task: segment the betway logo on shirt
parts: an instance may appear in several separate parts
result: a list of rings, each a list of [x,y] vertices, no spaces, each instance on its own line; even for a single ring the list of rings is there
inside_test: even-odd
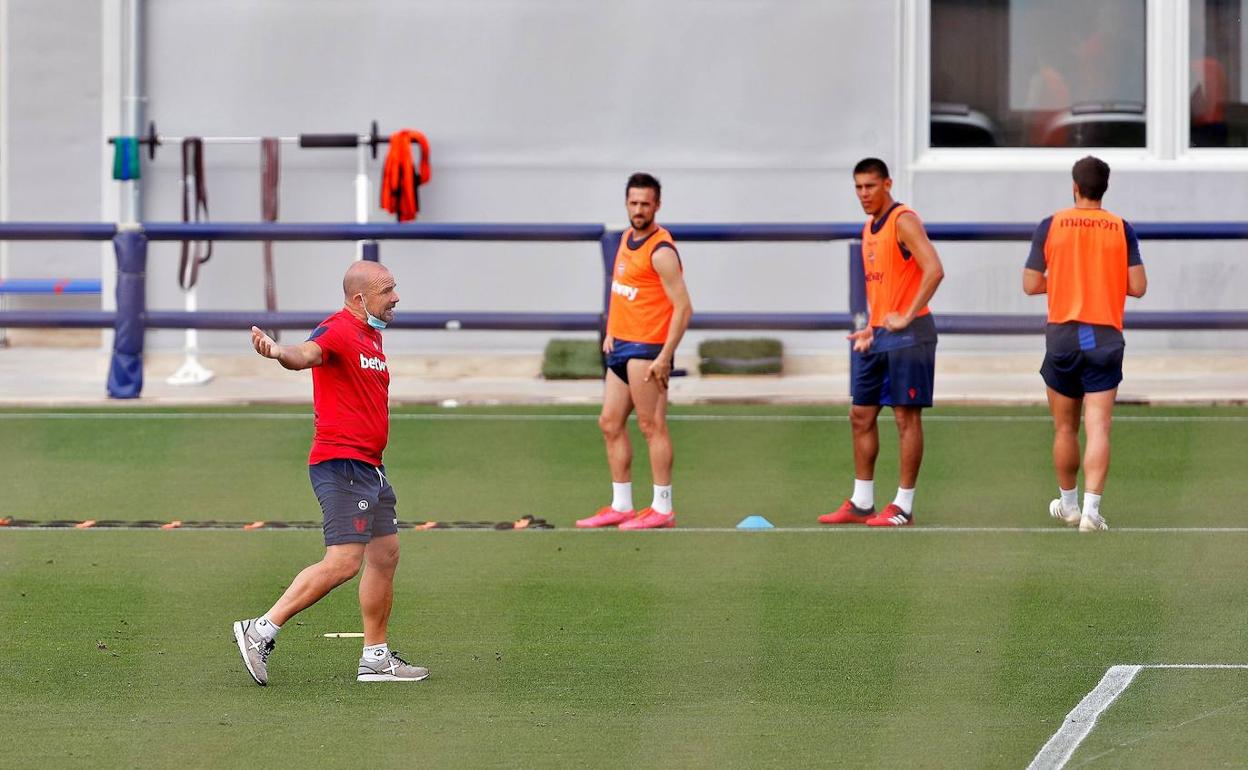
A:
[[[616,294],[620,295],[631,301],[635,299],[639,291],[638,287],[629,286],[613,279],[611,287],[611,291]]]
[[[387,371],[387,363],[379,357],[367,357],[362,353],[360,353],[360,367],[363,369],[369,369],[379,371]]]

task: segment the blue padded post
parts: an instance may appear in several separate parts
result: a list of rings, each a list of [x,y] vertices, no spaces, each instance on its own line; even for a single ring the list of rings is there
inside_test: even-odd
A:
[[[611,297],[611,288],[615,259],[623,233],[619,232],[606,231],[599,240],[603,267],[604,284],[603,289],[603,302],[600,320],[599,333],[600,348],[606,336],[607,320]],[[606,359],[603,355],[603,373],[606,373]]]
[[[869,314],[866,296],[865,281],[865,274],[862,255],[862,246],[860,241],[850,241],[848,249],[849,257],[848,263],[849,305],[852,326],[856,328],[860,318]],[[852,391],[852,374],[854,370],[855,359],[858,354],[854,353],[851,341],[850,346],[850,379]]]
[[[362,248],[362,259],[365,261],[380,262],[379,251],[379,243],[375,240],[364,241]]]
[[[112,398],[125,399],[140,397],[143,385],[143,355],[146,305],[145,290],[145,275],[147,252],[147,240],[141,229],[119,232],[113,239],[118,265],[114,346],[107,382],[107,393]]]

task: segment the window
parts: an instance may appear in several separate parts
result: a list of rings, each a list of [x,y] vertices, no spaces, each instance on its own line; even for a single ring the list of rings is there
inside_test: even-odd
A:
[[[1195,147],[1248,147],[1248,79],[1244,70],[1248,67],[1248,38],[1243,29],[1243,21],[1248,12],[1248,0],[1190,0],[1190,146]]]
[[[1146,0],[930,0],[930,147],[1144,147],[1146,143]],[[1248,0],[1192,0],[1193,5],[1239,6]]]

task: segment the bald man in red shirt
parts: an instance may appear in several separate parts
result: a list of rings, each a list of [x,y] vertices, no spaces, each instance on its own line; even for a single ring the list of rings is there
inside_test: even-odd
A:
[[[313,369],[315,434],[309,458],[309,475],[322,510],[326,549],[323,559],[301,571],[279,599],[263,616],[233,623],[234,636],[249,674],[259,686],[268,683],[267,661],[279,630],[290,619],[360,572],[359,597],[365,645],[357,670],[357,682],[419,681],[429,677],[428,669],[409,664],[387,647],[387,628],[392,605],[394,576],[399,557],[396,499],[381,459],[388,440],[388,389],[390,377],[382,344],[381,329],[391,322],[399,299],[391,272],[376,262],[355,262],[343,276],[344,308],[324,320],[301,345],[279,345],[253,325],[251,332],[254,350],[291,370]]]

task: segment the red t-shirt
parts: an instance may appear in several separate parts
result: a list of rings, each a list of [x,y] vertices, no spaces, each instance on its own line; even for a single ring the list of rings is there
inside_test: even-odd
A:
[[[314,330],[309,339],[317,343],[322,351],[322,364],[313,369],[313,390],[315,421],[315,434],[309,458],[309,465],[332,459],[357,459],[379,466],[388,440],[388,389],[390,377],[382,347],[382,334],[344,309],[326,319]]]

